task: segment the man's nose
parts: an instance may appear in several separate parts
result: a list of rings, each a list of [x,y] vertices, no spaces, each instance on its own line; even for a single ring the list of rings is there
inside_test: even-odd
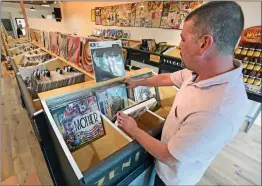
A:
[[[178,49],[182,50],[181,49],[181,40],[178,47]]]

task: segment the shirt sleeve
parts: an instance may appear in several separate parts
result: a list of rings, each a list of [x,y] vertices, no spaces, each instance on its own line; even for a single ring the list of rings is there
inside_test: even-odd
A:
[[[183,70],[177,71],[170,74],[171,81],[175,84],[174,85],[180,88],[182,85],[185,79],[185,69]]]
[[[233,130],[231,122],[224,117],[219,115],[215,113],[205,112],[196,113],[191,115],[181,124],[180,128],[177,132],[171,139],[168,143],[168,149],[171,155],[178,160],[182,162],[193,162],[204,159],[212,157],[223,148],[226,143],[231,137]]]

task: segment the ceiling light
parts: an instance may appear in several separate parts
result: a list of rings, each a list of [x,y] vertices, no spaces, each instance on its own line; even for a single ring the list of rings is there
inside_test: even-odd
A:
[[[58,2],[54,1],[54,5],[55,4]]]
[[[43,3],[46,3],[46,1],[43,1]]]
[[[36,10],[33,6],[32,8],[31,6],[30,11],[36,11]]]
[[[50,7],[50,5],[48,4],[43,4],[40,6],[46,7]]]

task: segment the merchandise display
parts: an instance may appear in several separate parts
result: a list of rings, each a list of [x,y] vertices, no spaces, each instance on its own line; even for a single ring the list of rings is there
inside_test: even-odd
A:
[[[121,40],[116,40],[118,41],[112,41],[94,42],[90,42],[89,44],[90,46],[92,59],[96,82],[99,82],[107,80],[114,78],[121,77],[125,76],[125,72],[124,63],[122,55]]]
[[[46,53],[40,53],[35,54],[30,54],[24,55],[22,62],[19,64],[23,67],[32,66],[37,65],[46,61],[47,60],[51,59],[53,57],[50,54]]]
[[[24,44],[23,44],[19,46],[9,49],[9,51],[12,57],[19,55],[25,52],[31,51],[36,49],[36,47],[28,43]]]
[[[257,37],[252,36],[252,32],[253,33],[261,32],[261,28],[262,27],[258,26],[256,27],[251,27],[244,30],[242,34],[241,39],[237,48],[235,51],[234,55],[235,59],[242,61],[243,67],[243,80],[245,84],[246,89],[251,92],[255,94],[261,95],[262,69],[262,56],[261,58],[262,50],[262,44],[260,39],[257,34]]]
[[[57,70],[55,71],[43,70],[39,71],[39,70],[33,72],[31,80],[31,86],[33,94],[33,95],[37,95],[38,93],[63,87],[83,82],[85,81],[85,78],[83,73],[77,71],[70,67],[70,69],[67,68],[63,69],[57,68]]]
[[[125,79],[140,80],[148,78],[164,73],[172,73],[185,68],[182,60],[180,47],[177,46],[186,16],[205,2],[203,1],[145,1],[123,2],[76,2],[41,1],[37,2],[21,1],[21,16],[14,17],[18,11],[12,12],[16,7],[10,2],[2,4],[6,6],[14,6],[10,9],[11,20],[13,30],[8,30],[1,39],[5,42],[1,49],[6,51],[4,63],[9,64],[14,71],[7,71],[3,76],[3,84],[6,91],[4,97],[8,98],[3,106],[11,108],[3,114],[14,114],[14,119],[7,122],[15,122],[19,120],[19,128],[28,127],[27,133],[16,136],[17,139],[30,132],[33,136],[27,139],[29,145],[36,142],[38,146],[26,160],[32,155],[34,164],[23,162],[30,170],[35,168],[41,184],[82,186],[83,185],[151,185],[153,180],[149,182],[155,163],[155,158],[140,143],[133,130],[123,127],[127,120],[122,120],[118,113],[122,112],[134,119],[139,130],[134,130],[139,134],[149,135],[159,141],[165,121],[173,107],[178,91],[178,87],[172,86],[153,87],[149,86],[137,86],[132,89]],[[253,101],[261,102],[262,72],[262,57],[261,26],[256,26],[244,30],[237,48],[234,52],[234,58],[240,60],[243,65],[243,78],[248,98]],[[251,20],[248,10],[251,6],[247,3],[241,4],[246,21]],[[13,38],[18,35],[20,24],[23,22],[21,39]],[[15,95],[14,101],[19,107],[7,105],[12,100]],[[19,180],[26,182],[24,178],[30,176],[24,173]],[[25,125],[19,119],[20,116],[30,124]],[[11,145],[13,150],[16,141],[12,138]],[[146,85],[150,81],[143,81]],[[256,98],[251,99],[250,95]]]
[[[113,26],[134,27],[164,28],[175,29],[182,29],[184,20],[187,15],[193,10],[199,6],[204,2],[202,1],[147,1],[143,2],[140,2],[118,5],[103,7],[96,7],[96,25]]]

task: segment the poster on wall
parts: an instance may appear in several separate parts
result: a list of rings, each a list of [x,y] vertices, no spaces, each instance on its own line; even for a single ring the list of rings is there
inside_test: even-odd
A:
[[[142,2],[136,3],[136,13],[135,26],[138,27],[147,27],[151,28],[151,27],[155,28],[159,28],[160,24],[163,6],[163,2],[161,1],[151,1],[149,2]]]
[[[101,21],[101,8],[100,7],[96,7],[95,10],[95,24],[97,25],[101,25],[102,24]]]
[[[95,22],[95,15],[96,17],[95,13],[95,9],[92,9],[91,12],[91,22]]]
[[[189,13],[193,10],[199,6],[204,2],[201,1],[167,1],[163,3],[163,9],[161,21],[160,28],[182,29],[183,28],[184,20]]]
[[[116,21],[115,25],[118,26],[130,27],[134,27],[135,25],[135,20],[136,8],[135,3],[132,3],[128,4],[118,5],[114,6],[116,13]]]
[[[103,7],[101,10],[101,21],[102,25],[107,26],[115,26],[115,18],[116,20],[115,8],[111,7],[113,6],[109,6],[107,7]]]

